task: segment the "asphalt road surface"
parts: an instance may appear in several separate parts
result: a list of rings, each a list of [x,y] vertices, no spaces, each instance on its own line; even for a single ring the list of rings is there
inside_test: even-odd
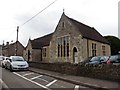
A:
[[[11,72],[8,70],[0,67],[2,72],[1,71],[0,73],[2,73],[2,79],[0,79],[1,83],[2,81],[3,87],[4,88],[9,88],[10,90],[12,89],[27,90],[27,89],[34,90],[38,89],[39,90],[65,90],[63,89],[68,90],[80,90],[82,88],[88,89],[88,87],[84,87],[84,86],[77,85],[67,82],[60,80],[54,78],[49,76],[41,75],[40,74],[29,71],[21,71]],[[92,90],[94,89],[90,89],[88,90]]]

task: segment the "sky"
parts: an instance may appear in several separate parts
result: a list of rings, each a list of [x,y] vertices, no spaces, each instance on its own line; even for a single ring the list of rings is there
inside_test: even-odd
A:
[[[18,40],[25,46],[27,45],[29,38],[34,39],[48,34],[54,32],[57,25],[63,12],[63,8],[65,13],[68,17],[69,17],[74,19],[91,27],[94,27],[101,35],[105,36],[110,35],[118,37],[118,4],[119,0],[55,0],[57,1],[53,0],[0,0],[0,44],[3,44],[3,41],[6,45],[6,42],[12,43],[16,41],[17,31],[17,26],[19,26],[19,35]],[[55,3],[50,6],[42,12],[25,24],[24,23],[31,18],[41,11],[50,4],[55,1]]]

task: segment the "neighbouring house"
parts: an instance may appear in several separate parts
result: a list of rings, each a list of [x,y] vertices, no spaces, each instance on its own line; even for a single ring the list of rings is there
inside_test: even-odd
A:
[[[51,34],[38,38],[33,40],[29,40],[28,43],[28,44],[24,52],[24,57],[32,61],[39,60],[37,61],[48,62],[52,62],[50,63],[57,62],[64,62],[77,63],[86,58],[91,56],[102,55],[108,55],[108,57],[111,53],[110,48],[110,46],[107,40],[94,28],[86,25],[71,18],[70,18],[63,13],[54,32]]]
[[[6,45],[3,45],[2,50],[3,55],[6,56],[13,56],[14,55],[23,56],[24,46],[18,41],[17,41],[14,43],[9,44],[9,42],[6,43]]]
[[[50,34],[49,34],[45,36],[38,38],[37,38],[33,40],[29,39],[28,43],[24,51],[24,58],[29,61],[33,61],[31,60],[38,61],[42,61],[44,59],[45,62],[45,58],[43,57],[47,56],[47,61],[49,58],[49,53],[46,53],[46,47],[48,51],[49,49],[50,41],[52,37],[53,33],[52,33]]]

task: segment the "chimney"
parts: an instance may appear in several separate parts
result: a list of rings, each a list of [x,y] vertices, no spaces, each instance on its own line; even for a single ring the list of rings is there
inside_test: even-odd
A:
[[[7,47],[9,44],[9,42],[6,42]]]

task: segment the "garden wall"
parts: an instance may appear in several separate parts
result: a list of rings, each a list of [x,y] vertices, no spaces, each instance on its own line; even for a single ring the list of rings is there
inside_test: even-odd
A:
[[[47,63],[33,62],[29,62],[30,67],[33,67],[43,69],[57,72],[65,74],[80,76],[95,78],[114,81],[120,82],[120,65],[105,65],[107,64],[101,65],[85,65],[79,64],[63,63]]]

